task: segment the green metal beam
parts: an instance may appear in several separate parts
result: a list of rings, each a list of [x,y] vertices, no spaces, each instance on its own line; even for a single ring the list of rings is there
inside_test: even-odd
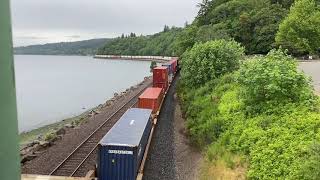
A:
[[[9,0],[0,0],[0,180],[20,180],[20,166],[19,147],[18,142],[19,142],[17,117],[16,98],[15,90],[14,69],[12,47],[12,37],[11,28],[10,11],[10,7]]]

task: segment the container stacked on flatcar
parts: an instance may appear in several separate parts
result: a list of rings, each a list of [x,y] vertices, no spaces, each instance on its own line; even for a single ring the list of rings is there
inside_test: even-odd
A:
[[[140,108],[151,109],[153,114],[157,113],[157,111],[159,111],[160,106],[163,99],[164,94],[162,88],[155,87],[151,87],[153,88],[147,88],[139,97],[138,104],[138,108]]]
[[[153,69],[153,87],[155,87],[162,88],[164,92],[166,92],[168,88],[169,84],[167,83],[169,83],[168,76],[169,78],[168,73],[168,69],[165,67],[157,67]]]
[[[98,170],[98,176],[99,180],[135,180],[142,160],[152,126],[152,121],[151,116],[152,110],[147,109],[135,108],[131,108],[125,113],[108,133],[104,136],[99,145]]]
[[[173,74],[175,74],[177,70],[178,64],[178,60],[176,59],[174,59],[169,62],[171,65],[172,70]]]
[[[178,69],[178,59],[172,57],[172,60],[161,66],[153,69],[153,87],[147,89],[139,96],[138,103],[138,108],[132,108],[127,111],[104,137],[99,144],[98,167],[98,172],[97,172],[99,180],[133,180],[138,179],[137,177],[140,172],[138,171],[143,171],[143,168],[147,153],[152,137],[156,123],[156,118],[161,108],[161,106],[169,87],[169,79],[173,79]]]

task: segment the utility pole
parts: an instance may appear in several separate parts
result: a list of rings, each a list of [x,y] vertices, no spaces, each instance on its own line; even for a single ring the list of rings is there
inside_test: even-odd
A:
[[[17,115],[15,86],[14,73],[14,68],[12,48],[12,35],[11,28],[10,11],[10,7],[9,0],[0,0],[0,180],[20,180],[20,165],[19,148],[18,141],[19,143],[18,128]]]

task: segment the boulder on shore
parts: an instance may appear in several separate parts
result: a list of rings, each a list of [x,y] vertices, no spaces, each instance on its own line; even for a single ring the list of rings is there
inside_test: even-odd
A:
[[[74,125],[70,124],[67,124],[63,126],[66,128],[74,128]]]
[[[32,160],[37,157],[37,155],[31,154],[27,154],[23,156],[22,155],[21,162],[21,163],[25,163],[26,162]]]
[[[64,135],[66,132],[67,131],[63,128],[65,127],[61,128],[60,129],[56,131],[56,135]]]

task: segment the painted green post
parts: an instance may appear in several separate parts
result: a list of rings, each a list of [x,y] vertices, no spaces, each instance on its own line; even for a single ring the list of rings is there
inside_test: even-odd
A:
[[[0,0],[0,180],[16,180],[20,179],[20,162],[18,140],[19,142],[18,131],[17,116],[16,101],[13,60],[12,47],[11,20],[10,22],[10,9],[9,0]]]

